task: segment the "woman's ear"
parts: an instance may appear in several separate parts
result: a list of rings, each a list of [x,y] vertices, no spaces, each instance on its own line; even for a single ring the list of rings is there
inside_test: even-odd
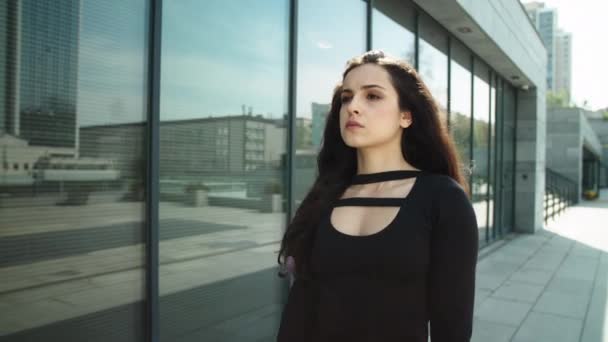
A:
[[[412,123],[412,116],[410,111],[405,111],[401,113],[400,124],[400,125],[402,128],[406,128],[410,126]]]

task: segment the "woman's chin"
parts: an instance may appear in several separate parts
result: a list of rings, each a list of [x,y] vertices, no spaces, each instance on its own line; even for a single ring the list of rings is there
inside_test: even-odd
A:
[[[357,149],[357,148],[361,148],[366,146],[367,144],[363,143],[365,142],[357,141],[357,139],[344,139],[345,144],[349,147]]]

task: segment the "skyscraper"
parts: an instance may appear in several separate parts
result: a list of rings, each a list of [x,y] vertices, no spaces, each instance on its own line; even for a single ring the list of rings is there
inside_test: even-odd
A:
[[[563,92],[566,96],[566,98],[569,102],[571,91],[571,76],[572,36],[571,34],[558,29],[558,33],[556,37],[556,63],[555,88],[557,92]]]
[[[557,11],[554,9],[546,8],[543,2],[532,2],[525,5],[528,15],[538,31],[547,51],[547,90],[555,91],[555,61],[556,49],[555,40],[557,29]]]
[[[566,95],[568,101],[570,97],[571,69],[571,34],[562,31],[557,27],[558,14],[557,9],[547,8],[543,2],[534,1],[524,4],[528,15],[538,32],[544,44],[547,51],[547,90],[557,93],[562,92]]]
[[[18,46],[15,59],[18,63],[15,98],[17,103],[11,119],[13,128],[9,132],[27,141],[31,145],[66,147],[76,147],[76,112],[79,28],[80,16],[80,0],[60,0],[51,2],[44,0],[23,0],[15,2],[15,12],[17,31],[8,37]]]

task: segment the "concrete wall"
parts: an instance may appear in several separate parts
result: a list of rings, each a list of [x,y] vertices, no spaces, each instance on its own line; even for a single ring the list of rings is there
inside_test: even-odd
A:
[[[436,0],[432,1],[420,0],[413,1],[427,12],[449,31],[463,42],[494,69],[518,87],[525,84],[537,87],[545,84],[547,56],[545,48],[540,37],[531,23],[524,9],[517,0]],[[462,27],[467,27],[473,30],[469,33],[461,33],[458,29]],[[519,80],[513,80],[511,76],[518,76]]]
[[[582,153],[581,130],[581,121],[578,112],[570,110],[550,110],[548,113],[547,132],[547,167],[575,181],[581,179],[582,169]]]
[[[597,156],[601,156],[602,148],[599,138],[592,128],[582,110],[578,108],[561,108],[548,110],[547,133],[547,167],[577,182],[577,192],[580,199],[581,194],[583,173],[583,145]]]
[[[518,89],[517,98],[516,147],[515,196],[515,230],[519,232],[532,233],[542,228],[544,224],[544,195],[545,191],[546,139],[547,130],[545,100],[544,79],[538,88],[525,91]]]
[[[600,158],[602,154],[602,145],[599,138],[596,133],[596,131],[592,129],[591,125],[582,111],[579,111],[579,115],[581,123],[581,140],[584,145],[593,153]]]
[[[602,146],[602,159],[603,163],[608,165],[608,120],[601,118],[591,118],[587,116],[588,121],[591,128],[597,136],[599,140],[599,142]]]

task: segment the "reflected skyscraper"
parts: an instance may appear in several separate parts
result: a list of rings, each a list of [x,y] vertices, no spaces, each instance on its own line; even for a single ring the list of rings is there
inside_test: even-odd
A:
[[[0,22],[3,23],[0,27],[0,58],[0,134],[5,132],[14,134],[16,122],[15,96],[17,83],[16,80],[16,48],[17,22],[15,15],[17,8],[17,1],[12,0],[0,2]]]
[[[7,67],[7,55],[5,52],[9,51],[7,44],[8,28],[6,24],[5,27],[0,27],[0,51],[3,51],[0,54],[0,134],[2,134],[6,129],[7,112],[8,108],[6,101],[7,95],[7,87],[6,76],[9,71]],[[8,9],[7,2],[0,3],[0,22],[6,23],[8,19]]]
[[[77,126],[76,111],[78,64],[78,49],[80,26],[80,0],[60,0],[51,2],[43,0],[8,1],[6,7],[15,21],[12,31],[7,32],[7,44],[12,45],[15,54],[12,63],[5,64],[12,70],[16,70],[12,84],[7,85],[15,90],[12,95],[16,100],[4,121],[8,132],[25,140],[31,145],[62,147],[75,147]]]

